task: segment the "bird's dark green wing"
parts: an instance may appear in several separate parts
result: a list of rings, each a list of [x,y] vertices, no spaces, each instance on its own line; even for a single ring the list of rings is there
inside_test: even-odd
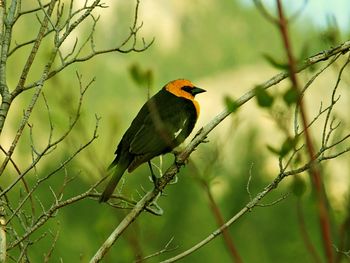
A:
[[[153,153],[154,155],[158,155],[169,149],[174,148],[179,143],[176,143],[176,138],[183,128],[183,125],[187,123],[187,115],[183,104],[187,104],[185,100],[184,101],[167,92],[160,92],[151,100],[146,104],[146,113],[143,117],[142,123],[138,124],[139,129],[131,138],[129,151],[135,155]]]
[[[137,116],[134,121],[137,122],[138,131],[133,130],[130,142],[129,152],[135,156],[134,160],[129,167],[130,172],[142,163],[147,161],[158,155],[168,152],[182,142],[191,133],[197,118],[195,109],[191,101],[177,97],[167,92],[163,91],[158,93],[153,99],[148,102],[140,112],[142,111],[142,120]],[[132,128],[133,124],[129,127]]]

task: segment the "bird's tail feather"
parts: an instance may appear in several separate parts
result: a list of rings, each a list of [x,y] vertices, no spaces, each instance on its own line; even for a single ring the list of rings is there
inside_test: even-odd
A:
[[[120,165],[116,165],[116,166],[110,168],[109,173],[111,173],[111,177],[112,176],[106,187],[99,200],[100,204],[102,202],[106,202],[110,198],[114,191],[117,185],[125,171],[127,167],[124,167]]]

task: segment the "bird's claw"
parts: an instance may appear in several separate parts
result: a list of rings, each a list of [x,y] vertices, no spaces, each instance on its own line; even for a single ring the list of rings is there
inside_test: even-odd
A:
[[[178,180],[178,176],[176,175],[175,175],[171,182],[168,184],[172,185],[177,184]]]
[[[174,156],[175,160],[174,161],[177,166],[181,166],[187,164],[188,160],[187,159],[185,160],[180,159],[179,156],[182,152],[183,151],[177,150],[172,150],[171,152]]]
[[[157,203],[158,197],[161,195],[158,195],[151,204],[147,207],[149,212],[150,212],[155,215],[160,216],[164,215],[163,214],[163,210]]]

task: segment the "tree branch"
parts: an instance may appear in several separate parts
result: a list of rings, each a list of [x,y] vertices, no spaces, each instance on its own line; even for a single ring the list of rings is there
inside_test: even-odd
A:
[[[160,178],[156,187],[152,190],[146,193],[144,196],[135,206],[116,228],[91,259],[89,263],[99,262],[118,238],[127,228],[140,214],[145,208],[152,203],[166,186],[167,184],[171,182],[182,166],[190,155],[201,142],[206,139],[207,135],[219,124],[233,112],[228,109],[225,109],[210,121],[208,124],[201,128],[194,138],[177,157],[176,161],[167,169],[164,175]],[[302,71],[310,66],[319,62],[330,58],[339,53],[348,53],[350,46],[350,41],[348,41],[339,46],[311,57],[307,59],[303,65],[298,68],[298,72]],[[283,174],[277,177],[274,182],[268,186],[259,194],[243,209],[224,226],[222,227],[224,228],[231,224],[261,200],[264,196],[278,185],[285,175]],[[277,84],[281,81],[289,76],[289,72],[284,72],[275,76],[261,85],[262,88],[267,89]],[[239,107],[247,102],[255,96],[255,89],[252,89],[242,96],[236,101],[236,105]],[[213,239],[222,232],[221,227],[211,235],[201,246]],[[304,167],[307,169],[310,167]]]
[[[70,199],[63,201],[59,202],[55,202],[52,206],[48,211],[44,211],[42,215],[38,217],[33,226],[29,229],[27,229],[26,233],[21,237],[16,240],[11,244],[9,245],[8,250],[16,246],[31,235],[34,232],[43,225],[46,221],[50,219],[58,209],[72,203],[76,202],[89,196],[95,188],[101,182],[99,181],[85,192]],[[58,171],[60,170],[72,160],[74,159],[74,157],[87,147],[97,138],[98,120],[97,120],[94,132],[92,138],[83,145],[78,149],[60,165],[46,176],[38,180],[36,184],[32,188],[30,193],[28,193],[27,197],[31,195],[35,191],[39,184],[45,181]],[[25,200],[20,205],[17,211],[12,212],[14,217],[17,213],[23,204],[24,204]]]
[[[44,85],[46,77],[54,61],[58,48],[59,47],[55,47],[51,53],[49,60],[44,69],[42,75],[40,82],[35,92],[29,105],[26,110],[19,127],[13,140],[9,150],[7,151],[7,155],[5,159],[2,163],[0,167],[0,176],[2,175],[4,170],[12,155],[23,132],[24,128],[27,123],[33,109]],[[39,32],[37,38],[36,45],[34,45],[31,53],[27,60],[26,64],[24,68],[18,84],[16,90],[21,90],[26,79],[30,68],[32,64],[37,51],[44,33],[47,27],[48,22],[48,18],[46,15]],[[50,16],[51,15],[56,1],[52,0],[48,10]],[[4,124],[5,123],[0,121],[0,132]],[[14,98],[12,93],[11,102],[13,98]],[[6,112],[5,118],[7,114]]]
[[[10,45],[11,41],[12,31],[15,19],[15,13],[17,4],[17,0],[12,1],[9,10],[8,15],[6,12],[5,3],[3,0],[0,2],[1,26],[1,36],[0,40],[1,42],[0,65],[0,94],[2,98],[0,109],[0,135],[1,135],[5,120],[9,110],[11,102],[11,96],[7,84],[6,71],[8,52]],[[5,26],[3,26],[3,22],[5,22]]]

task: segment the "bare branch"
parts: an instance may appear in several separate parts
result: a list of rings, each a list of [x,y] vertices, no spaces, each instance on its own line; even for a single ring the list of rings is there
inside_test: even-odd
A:
[[[68,128],[59,138],[52,142],[51,143],[52,138],[50,132],[48,143],[44,149],[40,153],[36,151],[36,157],[29,166],[3,191],[0,193],[0,197],[2,196],[12,189],[26,174],[32,170],[41,159],[44,156],[54,149],[57,145],[67,138],[67,137],[71,132],[76,125],[79,119],[83,101],[85,93],[94,81],[94,77],[84,88],[81,81],[81,76],[76,72],[79,83],[80,91],[80,95],[77,108],[76,113]],[[94,134],[95,140],[97,137],[97,130],[99,118],[96,116],[96,126]],[[6,156],[9,157],[9,154]]]
[[[141,259],[135,261],[134,263],[137,263],[145,261],[149,259],[160,255],[165,253],[173,251],[179,248],[177,247],[179,246],[171,247],[170,246],[174,239],[174,237],[172,237],[167,243],[164,247],[164,248],[159,251],[156,252]]]
[[[311,85],[317,78],[319,76],[335,62],[341,55],[342,54],[337,54],[323,67],[315,74],[310,78],[310,79],[304,86],[300,92],[300,94],[301,100],[304,96],[304,95],[308,89]],[[309,123],[307,127],[303,128],[304,129],[300,132],[298,131],[299,127],[298,123],[299,107],[295,107],[294,118],[294,132],[295,136],[299,136],[301,134],[307,129],[312,126],[315,121],[325,112],[326,112],[328,108],[324,109],[325,110],[320,109],[319,114]]]
[[[41,10],[43,8],[47,8],[50,4],[50,2],[47,3],[41,6],[34,8],[22,11],[20,6],[18,9],[20,11],[17,14],[15,18],[14,23],[20,18],[25,15],[27,15],[33,13],[34,13]],[[19,4],[19,6],[21,2],[20,0]]]
[[[273,206],[281,202],[286,199],[289,195],[291,193],[287,193],[283,195],[279,198],[269,203],[260,203],[255,206],[259,207],[266,207]]]
[[[44,255],[44,261],[45,263],[50,262],[50,261],[52,254],[53,251],[56,245],[59,235],[59,229],[54,236],[53,234],[53,241],[51,246],[47,254]]]
[[[95,129],[93,135],[89,141],[80,147],[69,157],[56,168],[51,172],[47,175],[39,179],[34,186],[33,185],[30,191],[19,205],[17,208],[9,218],[8,221],[12,221],[11,220],[20,210],[26,201],[32,194],[37,188],[39,185],[48,179],[62,169],[70,162],[74,159],[76,155],[77,155],[87,147],[97,138],[97,134],[98,124],[99,119],[97,119]],[[2,192],[0,196],[7,193],[7,192],[11,190],[21,177],[22,178],[25,174],[26,173],[22,173],[19,177],[18,179],[17,179],[5,189]]]
[[[36,42],[36,38],[29,40],[19,44],[17,42],[15,46],[16,47],[14,47],[9,51],[8,56],[9,57],[15,53],[15,52],[24,47],[32,44]],[[43,39],[53,32],[53,29],[48,30],[45,34],[44,33]]]
[[[48,10],[42,9],[45,13],[45,17],[41,25],[40,29],[36,38],[34,44],[30,53],[23,68],[21,76],[16,88],[13,93],[12,96],[13,98],[19,94],[23,88],[25,82],[27,78],[29,71],[30,70],[38,51],[40,45],[45,35],[51,15],[55,6],[56,1],[55,0],[51,0],[51,1],[48,7]]]
[[[38,217],[38,218],[30,229],[28,229],[26,233],[21,237],[9,245],[8,249],[15,247],[21,242],[26,239],[34,232],[39,228],[48,220],[54,216],[57,210],[63,207],[73,203],[90,196],[90,195],[95,188],[101,182],[98,182],[90,188],[85,192],[70,199],[63,201],[58,201],[53,204],[50,209],[46,211],[45,207],[42,206],[43,211],[42,215]],[[74,159],[75,156],[91,144],[97,137],[97,132],[98,124],[97,124],[93,135],[91,139],[77,150],[68,158],[60,165],[57,168],[47,175],[39,180],[32,188],[30,194],[35,191],[39,184],[40,184],[49,178],[58,171],[65,167],[70,161]],[[21,207],[21,204],[17,209],[18,212]],[[16,213],[16,210],[12,215],[13,217]],[[13,218],[11,216],[9,220]]]
[[[0,66],[0,94],[2,98],[0,109],[0,133],[1,135],[5,120],[9,110],[12,99],[7,84],[6,72],[8,51],[11,43],[12,31],[15,19],[15,14],[17,3],[17,1],[12,1],[8,13],[6,13],[5,2],[1,1],[0,8],[1,19],[1,23],[2,27],[0,28],[1,34],[1,43]],[[5,22],[3,26],[4,20]]]
[[[334,106],[339,99],[339,96],[337,99],[335,96],[344,70],[350,62],[350,57],[349,55],[346,61],[343,65],[339,71],[338,76],[336,81],[335,86],[332,93],[330,105],[327,111],[326,119],[324,123],[322,138],[322,146],[325,147],[328,143],[329,139],[333,129],[332,126],[332,121],[329,127],[328,126],[330,117]],[[326,136],[327,131],[327,127],[329,130],[328,136],[327,134]]]
[[[14,151],[26,125],[36,102],[40,94],[45,81],[47,75],[53,63],[54,59],[56,55],[57,49],[54,49],[52,52],[48,62],[45,67],[39,84],[37,87],[36,91],[33,96],[31,101],[25,112],[24,116],[16,133],[15,137],[13,140],[9,150],[7,151],[7,155],[5,159],[2,163],[0,167],[0,176],[1,176]],[[17,90],[18,93],[22,88],[32,64],[37,51],[42,39],[47,26],[47,18],[45,17],[43,24],[39,31],[36,43],[33,47],[32,51],[28,58],[23,70],[20,80],[15,90],[11,95],[11,102],[15,96]],[[51,14],[53,10],[55,2],[56,1],[52,0],[48,12]],[[0,121],[0,132],[4,124]],[[7,110],[10,108],[8,106]],[[7,114],[6,112],[5,118]]]
[[[0,262],[5,262],[7,253],[6,252],[7,248],[6,233],[6,226],[5,211],[3,206],[1,204],[0,207]]]
[[[144,40],[142,46],[138,48],[137,41],[137,35],[139,31],[142,27],[142,23],[138,26],[138,16],[139,0],[136,4],[133,24],[131,28],[128,36],[118,45],[114,47],[103,49],[96,49],[94,42],[94,36],[95,28],[98,18],[94,18],[91,13],[93,8],[97,6],[104,7],[99,4],[100,0],[96,0],[90,7],[85,7],[77,11],[70,14],[70,20],[69,18],[65,27],[65,31],[59,41],[58,45],[61,45],[72,31],[84,20],[88,17],[92,17],[93,21],[93,25],[88,36],[85,41],[81,43],[78,49],[78,40],[76,40],[74,45],[70,52],[66,56],[61,59],[61,64],[58,68],[51,70],[45,80],[52,78],[54,76],[73,64],[87,61],[99,55],[116,52],[123,53],[138,52],[142,52],[149,48],[153,43],[154,39],[147,44]],[[86,9],[85,13],[78,18],[73,24],[69,24],[68,21],[70,22],[75,15],[85,9]],[[25,86],[23,90],[28,90],[34,88],[38,85],[37,81],[32,83]],[[85,55],[81,55],[82,51],[87,45],[90,42],[90,52]]]

